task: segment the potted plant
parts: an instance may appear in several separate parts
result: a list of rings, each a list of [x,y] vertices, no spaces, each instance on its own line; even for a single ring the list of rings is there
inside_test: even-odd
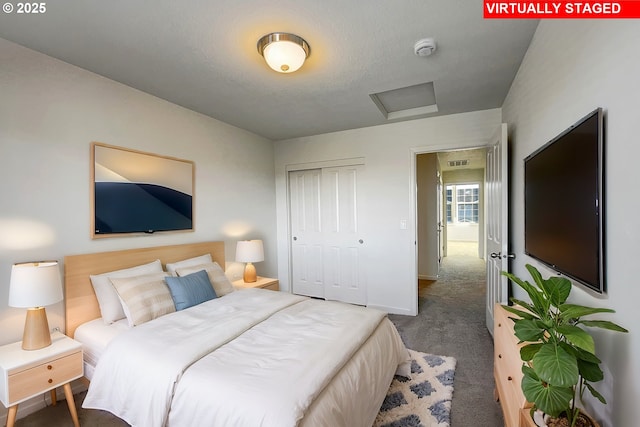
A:
[[[514,298],[509,299],[519,307],[503,306],[506,310],[519,318],[513,318],[515,334],[520,341],[526,343],[519,352],[524,363],[522,368],[523,376],[521,387],[526,399],[533,404],[532,413],[537,409],[554,418],[566,417],[569,427],[578,426],[581,411],[576,405],[578,398],[582,399],[585,390],[589,390],[592,395],[606,405],[604,397],[596,391],[592,384],[603,379],[604,375],[600,367],[600,361],[595,353],[594,339],[585,328],[595,327],[621,332],[629,332],[624,328],[607,320],[586,320],[582,318],[599,313],[614,313],[611,309],[590,307],[566,303],[571,291],[572,285],[568,278],[554,276],[545,280],[534,266],[527,264],[526,267],[533,279],[533,284],[521,279],[510,273],[502,273],[525,291],[530,299],[531,303]]]

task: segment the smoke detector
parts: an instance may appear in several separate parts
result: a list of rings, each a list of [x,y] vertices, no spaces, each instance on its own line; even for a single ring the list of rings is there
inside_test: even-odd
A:
[[[436,41],[432,38],[425,38],[416,42],[414,46],[414,53],[419,56],[424,57],[428,56],[434,53],[436,49]]]

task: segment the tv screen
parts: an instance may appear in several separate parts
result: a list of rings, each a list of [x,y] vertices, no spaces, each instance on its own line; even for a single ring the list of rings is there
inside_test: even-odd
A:
[[[603,111],[599,107],[524,160],[525,179],[525,253],[592,290],[598,293],[605,293],[604,220],[604,136]]]

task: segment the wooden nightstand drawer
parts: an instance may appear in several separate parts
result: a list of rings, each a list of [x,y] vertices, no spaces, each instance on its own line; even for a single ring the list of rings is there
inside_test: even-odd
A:
[[[275,291],[279,291],[279,283],[278,279],[269,278],[263,277],[258,277],[256,282],[249,283],[242,281],[244,280],[239,280],[232,282],[233,286],[239,289],[248,288],[259,288],[271,290]]]
[[[264,286],[261,288],[275,291],[279,291],[279,285],[278,281],[275,282]]]
[[[75,427],[80,427],[70,382],[83,376],[83,367],[82,344],[58,332],[54,332],[51,336],[51,344],[43,348],[29,351],[22,349],[21,342],[11,343],[0,347],[0,400],[8,409],[6,426],[14,427],[19,404],[28,399],[54,389],[59,386],[63,386],[66,400]]]
[[[83,362],[82,351],[77,352],[10,375],[8,377],[9,402],[17,402],[23,399],[67,383],[73,379],[82,376],[83,372]]]

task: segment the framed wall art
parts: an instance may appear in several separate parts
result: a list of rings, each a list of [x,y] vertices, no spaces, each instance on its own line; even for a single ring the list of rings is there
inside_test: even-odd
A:
[[[194,231],[194,211],[195,164],[191,161],[153,154],[94,142],[91,148],[91,202],[92,238],[110,237],[148,233],[182,231]]]

